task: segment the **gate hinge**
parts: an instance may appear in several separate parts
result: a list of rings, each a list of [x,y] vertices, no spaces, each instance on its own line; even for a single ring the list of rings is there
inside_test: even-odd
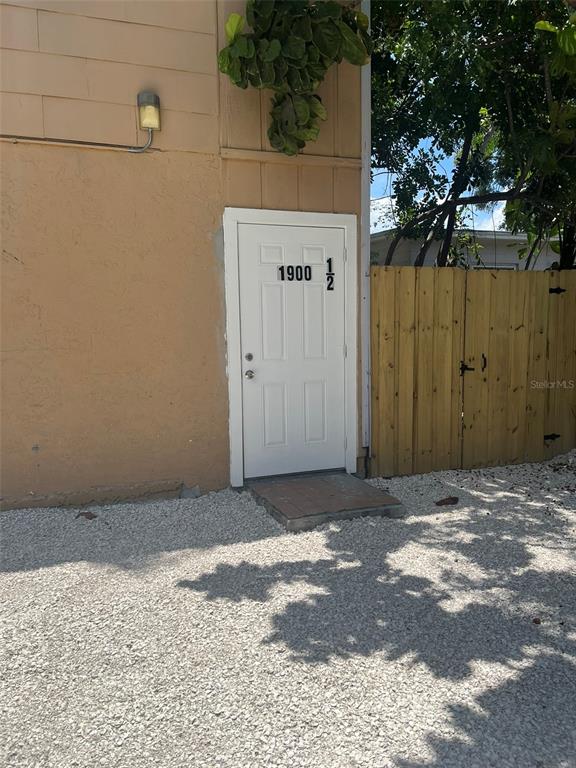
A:
[[[544,441],[553,441],[561,437],[561,435],[556,433],[552,433],[548,434],[544,434]]]
[[[566,289],[559,286],[552,288],[549,289],[549,293],[552,294],[559,294],[567,291],[566,290]]]
[[[345,263],[347,260],[347,249],[348,248],[344,247],[344,250],[343,259]]]
[[[344,358],[348,357],[347,356],[347,346],[345,343],[343,346]]]
[[[460,375],[463,376],[465,372],[469,371],[473,371],[476,369],[473,367],[471,367],[467,365],[464,361],[460,361]]]

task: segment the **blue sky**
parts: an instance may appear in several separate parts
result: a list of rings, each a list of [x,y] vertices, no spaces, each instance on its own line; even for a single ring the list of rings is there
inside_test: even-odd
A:
[[[389,228],[394,227],[393,206],[391,199],[393,175],[383,170],[375,170],[371,188],[372,211],[371,220],[371,231],[374,232]],[[475,207],[469,209],[470,215],[470,227],[473,219],[473,227],[478,230],[495,230],[500,229],[503,218],[504,203],[498,203],[490,209],[481,210]],[[442,169],[450,175],[453,171],[454,163],[452,158],[445,158],[442,162]],[[423,148],[426,148],[427,142],[423,142]]]

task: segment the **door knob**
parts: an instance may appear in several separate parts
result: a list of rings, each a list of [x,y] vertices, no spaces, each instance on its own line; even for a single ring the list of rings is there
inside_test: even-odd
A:
[[[253,379],[255,375],[254,371],[249,369],[244,374],[247,379]]]

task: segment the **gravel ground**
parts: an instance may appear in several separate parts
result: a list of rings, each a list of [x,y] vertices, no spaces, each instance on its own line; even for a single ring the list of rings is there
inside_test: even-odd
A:
[[[119,768],[307,766],[334,768],[573,768],[576,764],[576,690],[575,569],[576,456],[576,452],[545,464],[375,480],[402,500],[410,513],[404,520],[366,519],[329,525],[305,534],[286,534],[247,494],[225,491],[193,499],[92,508],[86,517],[74,509],[26,510],[2,513],[3,691],[0,700],[3,766],[49,768],[108,766]],[[448,496],[459,497],[457,505],[437,507],[433,502]]]

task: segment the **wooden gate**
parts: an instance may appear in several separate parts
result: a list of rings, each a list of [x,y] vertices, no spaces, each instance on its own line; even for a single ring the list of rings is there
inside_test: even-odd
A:
[[[371,275],[372,327],[372,422],[371,471],[373,475],[409,474],[449,468],[468,468],[547,459],[576,446],[576,272],[527,272],[396,267],[373,267]]]

